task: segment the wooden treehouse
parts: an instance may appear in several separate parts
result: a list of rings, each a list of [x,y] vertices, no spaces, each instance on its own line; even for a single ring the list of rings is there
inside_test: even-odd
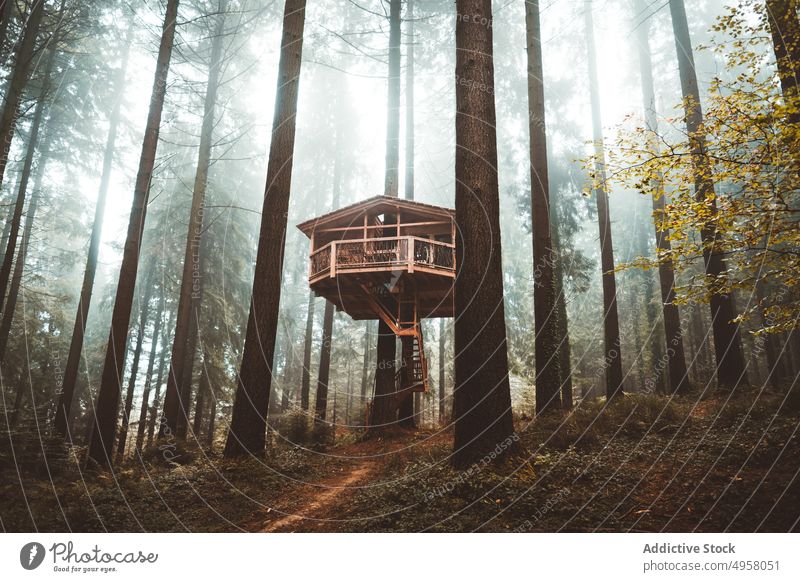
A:
[[[402,341],[403,362],[396,374],[396,390],[392,406],[396,409],[414,392],[427,392],[429,388],[428,369],[424,349],[421,319],[428,317],[453,317],[453,285],[455,278],[455,223],[453,210],[413,201],[382,196],[377,196],[300,223],[297,227],[311,239],[309,285],[316,295],[324,297],[356,320],[381,319]]]

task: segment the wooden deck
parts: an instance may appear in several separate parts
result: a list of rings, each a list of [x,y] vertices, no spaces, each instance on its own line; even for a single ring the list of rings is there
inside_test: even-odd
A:
[[[309,281],[311,285],[325,277],[335,277],[339,274],[389,271],[426,272],[455,278],[455,245],[413,236],[403,236],[333,241],[318,249],[311,255]]]
[[[351,240],[333,241],[314,252],[311,257],[309,284],[318,296],[323,296],[356,320],[377,319],[374,301],[385,305],[393,313],[396,297],[412,292],[417,299],[420,317],[452,317],[453,311],[452,289],[455,278],[455,245],[412,236],[402,236]]]

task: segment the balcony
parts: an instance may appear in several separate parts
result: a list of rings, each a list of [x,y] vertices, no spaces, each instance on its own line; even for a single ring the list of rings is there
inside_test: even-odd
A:
[[[403,270],[412,273],[416,271],[438,274],[455,277],[455,245],[414,236],[402,236],[400,237],[372,238],[353,240],[343,240],[333,241],[311,253],[309,280],[312,283],[326,277],[335,277],[340,274]]]

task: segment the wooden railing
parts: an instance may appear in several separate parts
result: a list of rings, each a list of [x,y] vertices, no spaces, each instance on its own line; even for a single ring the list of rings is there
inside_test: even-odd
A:
[[[312,278],[324,274],[335,276],[337,271],[358,271],[381,270],[387,267],[401,267],[413,271],[415,267],[420,267],[450,272],[455,272],[455,248],[453,244],[412,236],[403,236],[350,240],[333,241],[313,252],[310,258],[310,274]]]

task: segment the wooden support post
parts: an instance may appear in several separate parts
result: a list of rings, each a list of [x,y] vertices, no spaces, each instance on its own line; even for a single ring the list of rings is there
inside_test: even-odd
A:
[[[332,278],[336,276],[336,241],[332,241],[330,247],[330,261],[329,259],[330,267],[330,277]]]

